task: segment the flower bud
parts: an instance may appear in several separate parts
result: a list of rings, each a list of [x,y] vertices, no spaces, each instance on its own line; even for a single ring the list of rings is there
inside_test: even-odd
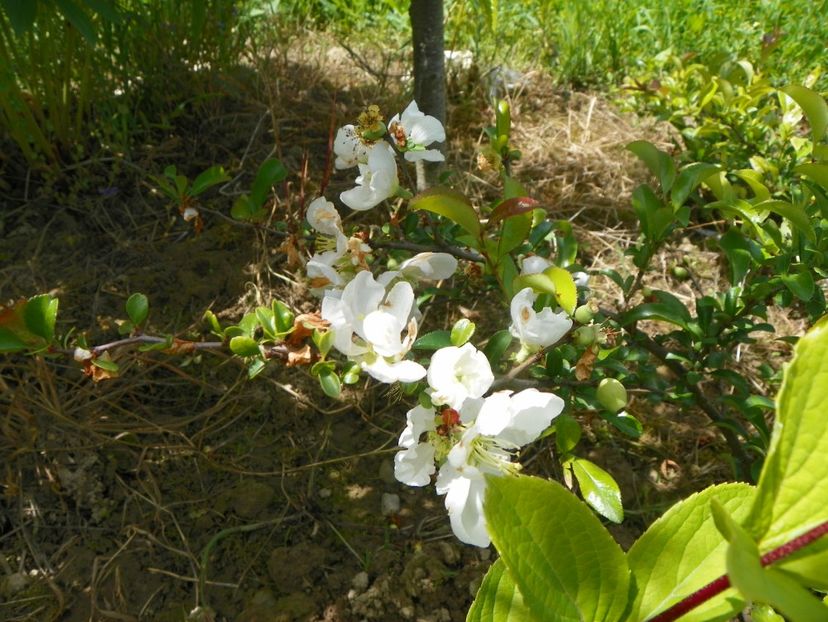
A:
[[[613,378],[604,378],[599,384],[596,395],[599,402],[604,408],[614,414],[620,411],[626,406],[628,399],[627,392],[624,386],[617,380]]]

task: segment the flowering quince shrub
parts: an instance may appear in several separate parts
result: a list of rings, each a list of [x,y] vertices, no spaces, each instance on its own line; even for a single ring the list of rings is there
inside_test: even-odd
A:
[[[800,586],[828,589],[828,544],[818,539],[828,528],[824,505],[828,432],[819,414],[827,397],[824,322],[802,340],[782,390],[773,436],[764,419],[771,400],[754,394],[727,362],[755,330],[773,330],[763,319],[769,297],[783,306],[801,302],[813,319],[825,312],[824,298],[812,275],[828,275],[823,253],[828,235],[828,154],[822,141],[828,124],[828,104],[808,89],[790,91],[812,125],[811,161],[797,168],[804,180],[786,197],[771,197],[758,179],[741,171],[734,176],[710,163],[694,163],[677,170],[671,156],[642,141],[629,145],[658,179],[658,188],[643,183],[632,196],[642,235],[629,251],[637,272],[602,271],[622,292],[622,301],[596,301],[587,275],[577,261],[578,246],[569,221],[555,221],[510,173],[521,153],[510,146],[511,119],[508,103],[500,102],[479,163],[500,173],[503,195],[488,205],[477,205],[456,189],[440,186],[415,195],[405,185],[412,163],[444,159],[436,145],[446,140],[443,126],[412,103],[388,121],[375,105],[336,132],[333,142],[334,167],[355,174],[353,185],[337,198],[350,211],[379,213],[380,226],[347,225],[330,197],[317,196],[305,207],[306,230],[314,251],[304,262],[304,279],[317,301],[317,312],[297,315],[278,299],[247,314],[237,324],[224,326],[210,310],[203,317],[216,340],[191,341],[146,333],[150,301],[138,292],[127,300],[120,340],[92,347],[82,335],[55,336],[58,299],[37,295],[0,312],[0,351],[70,356],[97,382],[120,371],[111,353],[126,345],[178,354],[224,348],[243,360],[252,379],[274,359],[306,367],[331,399],[367,375],[376,382],[397,385],[410,401],[394,461],[395,478],[408,486],[434,486],[444,501],[453,533],[464,543],[484,547],[493,542],[500,552],[469,615],[469,620],[670,620],[700,604],[686,619],[727,619],[747,601],[765,601],[795,620],[825,619],[823,609]],[[643,388],[653,398],[702,409],[725,437],[736,474],[759,483],[715,486],[678,504],[655,523],[625,557],[593,512],[616,523],[624,519],[620,489],[611,475],[576,452],[583,431],[573,412],[591,411],[618,433],[637,438],[644,430],[628,402],[625,385]],[[718,213],[728,225],[716,240],[729,265],[729,289],[699,296],[693,312],[671,292],[648,289],[645,282],[655,255],[672,235],[688,225],[693,211]],[[449,329],[422,333],[422,306],[447,291],[439,283],[453,281],[462,269],[467,281],[503,300],[500,328],[480,339],[473,322],[462,318]],[[190,182],[171,168],[157,181],[184,219],[200,230],[197,196],[227,177],[215,167]],[[240,221],[266,222],[266,197],[288,173],[276,159],[260,166],[250,190],[235,201],[230,214]],[[560,484],[521,476],[520,454],[530,443],[552,434],[565,485],[578,493],[591,510]],[[636,328],[641,320],[654,320],[671,329],[651,336]],[[719,396],[703,392],[700,382],[710,375],[724,387]],[[667,383],[655,368],[665,364],[678,380]]]
[[[828,607],[807,589],[828,590],[828,514],[828,490],[828,419],[823,415],[828,396],[828,317],[823,319],[799,342],[777,400],[777,415],[769,451],[756,487],[743,483],[716,484],[676,504],[650,526],[625,555],[593,513],[558,483],[524,476],[509,479],[490,477],[482,505],[489,533],[501,556],[488,572],[466,619],[470,622],[570,620],[652,622],[677,620],[722,621],[731,619],[753,602],[754,619],[781,619],[772,612],[776,610],[793,622],[815,622],[828,619]]]

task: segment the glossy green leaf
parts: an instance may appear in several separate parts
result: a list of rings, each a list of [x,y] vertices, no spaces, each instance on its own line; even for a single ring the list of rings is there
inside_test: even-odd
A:
[[[497,238],[497,246],[496,257],[499,258],[517,248],[526,241],[531,228],[532,216],[527,213],[507,219],[504,223]]]
[[[634,190],[632,197],[632,205],[635,212],[638,217],[642,232],[647,238],[656,241],[661,239],[675,219],[675,214],[673,208],[664,206],[649,186],[641,185]]]
[[[816,238],[814,230],[807,213],[803,207],[799,205],[795,205],[789,202],[776,200],[768,200],[757,204],[754,206],[756,210],[767,210],[775,213],[789,220],[793,226],[808,238],[811,242],[815,242]]]
[[[502,559],[498,559],[489,569],[485,576],[466,618],[466,622],[541,622],[541,618],[536,618],[526,606],[520,593]]]
[[[458,347],[468,342],[475,330],[475,324],[466,318],[462,318],[453,325],[450,334],[450,338],[451,344]]]
[[[138,326],[144,323],[148,316],[149,308],[148,298],[143,293],[134,293],[127,299],[125,307],[128,316],[133,325]]]
[[[632,152],[643,161],[652,173],[658,177],[662,192],[667,193],[671,190],[676,174],[674,162],[668,154],[656,148],[653,144],[646,141],[635,141],[627,145],[627,149]]]
[[[325,369],[320,372],[319,377],[320,385],[326,396],[333,398],[337,398],[341,392],[341,382],[339,376],[333,371],[329,369]]]
[[[677,503],[651,525],[629,550],[628,558],[637,590],[628,619],[637,621],[650,619],[725,573],[727,542],[714,526],[709,501],[715,497],[738,521],[747,516],[755,488],[746,484],[730,483],[710,487]],[[707,622],[728,620],[744,606],[731,588],[683,617],[681,622]]]
[[[23,311],[23,316],[26,327],[31,333],[40,337],[49,342],[53,339],[59,302],[58,299],[52,297],[47,294],[40,294],[29,299]]]
[[[682,206],[689,196],[698,185],[712,175],[719,172],[719,167],[713,164],[701,163],[692,163],[683,169],[676,178],[671,190],[671,200],[674,210]]]
[[[268,193],[274,185],[282,182],[287,176],[288,172],[285,166],[277,159],[267,159],[259,168],[252,184],[250,194],[250,200],[256,210],[260,209],[267,197]]]
[[[527,606],[539,620],[548,620],[552,611],[557,622],[617,622],[622,620],[628,599],[630,574],[623,552],[597,518],[584,504],[557,482],[531,477],[489,477],[484,510],[491,536]]]
[[[36,0],[0,0],[0,4],[8,17],[15,32],[18,36],[22,36],[31,29],[34,23],[36,15],[38,3]]]
[[[223,331],[216,315],[210,310],[206,310],[202,318],[202,319],[207,321],[210,325],[211,329],[216,335],[221,336],[223,335]]]
[[[610,423],[617,429],[624,434],[633,438],[638,438],[642,435],[644,430],[641,422],[635,417],[626,412],[622,412],[615,415],[602,415],[602,417]]]
[[[418,338],[414,343],[412,347],[415,349],[426,350],[437,350],[446,347],[452,346],[451,333],[445,329],[428,333]]]
[[[251,337],[245,335],[241,335],[232,338],[229,343],[230,350],[235,354],[242,357],[253,356],[257,356],[261,353],[258,342]]]
[[[719,240],[719,244],[724,251],[728,261],[730,274],[730,284],[735,285],[740,284],[742,280],[747,273],[753,263],[750,244],[746,237],[741,234],[734,228],[727,231]]]
[[[272,303],[272,308],[276,322],[277,333],[282,334],[287,332],[293,328],[294,324],[294,314],[288,306],[279,300],[274,300]]]
[[[805,87],[797,85],[791,85],[780,89],[795,100],[803,110],[811,127],[813,141],[817,143],[821,140],[828,128],[828,103],[817,93]]]
[[[823,622],[828,619],[828,608],[793,579],[774,567],[762,567],[758,546],[747,531],[740,526],[719,503],[714,500],[711,504],[717,526],[729,541],[726,559],[727,573],[732,585],[748,600],[768,603],[780,611],[792,622]]]
[[[558,305],[570,315],[574,312],[577,301],[577,289],[572,274],[565,269],[555,266],[551,266],[540,273],[521,275],[514,279],[514,291],[527,287],[531,287],[533,291],[540,294],[545,293],[553,294]]]
[[[480,238],[480,224],[477,214],[466,196],[459,192],[443,187],[437,187],[425,191],[415,196],[409,204],[412,210],[425,210],[443,216],[456,223],[475,238]]]
[[[275,339],[277,334],[279,333],[274,312],[272,308],[260,306],[256,308],[255,313],[259,324],[262,328],[266,336],[271,339]]]
[[[826,412],[828,395],[828,318],[823,318],[797,342],[793,360],[786,369],[782,387],[777,400],[777,416],[768,453],[759,480],[757,494],[746,527],[754,538],[758,541],[763,552],[776,548],[828,520],[828,423]],[[828,575],[828,568],[824,568],[823,576]]]
[[[26,343],[21,340],[13,331],[5,327],[0,327],[0,353],[9,353],[24,350],[27,348]]]
[[[197,196],[213,186],[231,180],[230,176],[225,173],[224,169],[220,166],[214,166],[207,169],[197,176],[190,187],[189,196]]]
[[[624,516],[620,490],[617,483],[610,474],[597,465],[588,460],[580,458],[574,458],[571,462],[573,474],[578,482],[581,493],[588,504],[600,514],[612,522],[619,523],[623,521]]]
[[[511,344],[513,338],[509,330],[504,329],[497,332],[490,338],[483,350],[492,367],[494,367],[499,364],[503,356]]]

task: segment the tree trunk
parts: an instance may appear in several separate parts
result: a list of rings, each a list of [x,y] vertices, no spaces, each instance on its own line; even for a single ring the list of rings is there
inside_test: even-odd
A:
[[[446,93],[445,82],[443,4],[443,0],[411,0],[409,14],[412,30],[413,52],[414,98],[421,111],[438,119],[445,127],[446,117]],[[417,190],[421,191],[435,184],[439,175],[441,163],[417,162]],[[431,146],[445,152],[445,142]]]

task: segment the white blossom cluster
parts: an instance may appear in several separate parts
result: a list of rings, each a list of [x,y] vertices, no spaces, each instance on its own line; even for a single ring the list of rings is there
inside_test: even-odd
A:
[[[448,253],[421,252],[392,270],[373,275],[369,261],[372,248],[362,239],[345,235],[340,216],[333,203],[320,196],[310,204],[305,217],[317,234],[317,252],[307,261],[306,270],[312,292],[321,297],[321,315],[332,334],[332,346],[376,380],[386,383],[428,381],[424,403],[408,411],[395,462],[396,479],[411,486],[427,486],[436,472],[436,492],[444,496],[453,531],[461,541],[483,547],[490,543],[482,508],[487,476],[515,475],[521,466],[512,461],[516,451],[537,438],[563,410],[563,401],[555,395],[531,389],[518,392],[499,391],[486,396],[495,380],[487,357],[471,344],[441,348],[434,353],[427,370],[408,356],[418,332],[420,315],[412,284],[420,280],[443,280],[451,277],[457,269],[457,260]],[[398,193],[399,185],[396,156],[399,151],[408,162],[442,160],[444,155],[428,146],[445,140],[445,132],[439,120],[422,113],[414,101],[399,115],[395,115],[385,127],[375,106],[360,116],[360,123],[339,128],[334,142],[335,166],[340,169],[360,168],[355,187],[340,194],[341,202],[353,210],[368,210]],[[554,344],[572,327],[572,321],[565,312],[546,307],[536,312],[536,296],[530,287],[520,291],[511,299],[511,332],[528,352]],[[530,257],[523,262],[522,274],[541,272],[551,265],[544,258]]]

